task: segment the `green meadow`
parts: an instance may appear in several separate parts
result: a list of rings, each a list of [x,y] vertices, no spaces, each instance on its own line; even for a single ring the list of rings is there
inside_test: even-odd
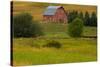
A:
[[[16,65],[29,65],[46,64],[50,64],[65,63],[82,62],[96,61],[97,59],[97,39],[95,38],[72,38],[67,35],[67,32],[65,32],[67,28],[67,25],[63,24],[62,25],[56,24],[42,24],[40,23],[41,28],[42,28],[44,32],[45,30],[45,34],[46,35],[35,38],[14,38],[13,41],[13,64]],[[44,45],[49,41],[50,41],[53,40],[60,42],[62,45],[60,49],[55,48],[43,47],[43,45]],[[92,36],[96,36],[96,27],[84,27],[84,35],[88,35],[88,34]]]
[[[60,49],[52,48],[44,48],[42,47],[38,48],[34,47],[30,47],[30,44],[36,44],[36,45],[38,44],[42,46],[43,45],[49,40],[47,39],[48,40],[44,39],[40,39],[26,38],[21,38],[17,39],[14,39],[14,46],[13,51],[14,49],[13,57],[13,61],[14,65],[29,65],[44,64],[49,64],[64,63],[80,62],[84,62],[95,61],[97,60],[96,56],[97,58],[96,48],[97,50],[96,44],[96,40],[94,39],[82,39],[84,38],[78,39],[54,39],[58,41],[62,44],[62,46]]]

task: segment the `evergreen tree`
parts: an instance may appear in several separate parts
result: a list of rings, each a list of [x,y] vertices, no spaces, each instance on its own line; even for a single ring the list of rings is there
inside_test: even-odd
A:
[[[78,17],[84,21],[84,17],[82,12],[80,12],[78,16]]]
[[[84,21],[84,25],[89,26],[90,26],[91,22],[90,24],[90,16],[88,12],[85,13]]]
[[[78,12],[76,11],[71,11],[73,12],[69,12],[68,15],[68,23],[72,22],[77,16],[78,18]]]
[[[91,16],[91,26],[97,26],[97,17],[95,12],[93,12]]]

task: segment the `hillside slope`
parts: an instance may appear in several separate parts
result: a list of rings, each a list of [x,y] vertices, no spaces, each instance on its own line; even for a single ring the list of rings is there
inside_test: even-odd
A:
[[[22,12],[27,12],[31,13],[35,20],[42,20],[42,15],[46,7],[50,5],[59,5],[64,7],[66,11],[67,12],[75,10],[79,12],[81,12],[85,13],[86,11],[90,13],[91,15],[91,12],[96,12],[97,14],[97,7],[95,6],[84,5],[80,5],[66,4],[60,4],[50,3],[46,3],[32,2],[23,2],[19,1],[21,2],[17,1],[13,1],[13,6],[12,4],[13,8],[13,13],[14,15]]]

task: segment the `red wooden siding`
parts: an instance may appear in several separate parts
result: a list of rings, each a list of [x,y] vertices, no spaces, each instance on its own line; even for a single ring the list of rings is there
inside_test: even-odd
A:
[[[63,7],[61,7],[57,9],[55,14],[53,15],[43,15],[43,21],[48,22],[54,22],[58,23],[59,22],[63,23],[67,23],[67,16]]]

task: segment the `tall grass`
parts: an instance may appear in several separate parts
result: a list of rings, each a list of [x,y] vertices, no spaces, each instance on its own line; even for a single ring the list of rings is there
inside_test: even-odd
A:
[[[59,41],[62,45],[62,47],[60,49],[50,48],[45,47],[41,48],[30,47],[30,44],[36,43],[40,45],[41,46],[47,43],[49,41],[46,39],[42,39],[26,38],[20,38],[12,40],[14,41],[13,46],[14,44],[13,49],[13,59],[14,65],[30,65],[43,64],[47,64],[62,63],[80,62],[92,61],[96,61],[97,59],[97,55],[96,48],[97,50],[96,43],[96,39],[90,39],[84,38],[86,39],[82,38],[76,39],[69,38],[71,39],[55,39],[53,40]]]

